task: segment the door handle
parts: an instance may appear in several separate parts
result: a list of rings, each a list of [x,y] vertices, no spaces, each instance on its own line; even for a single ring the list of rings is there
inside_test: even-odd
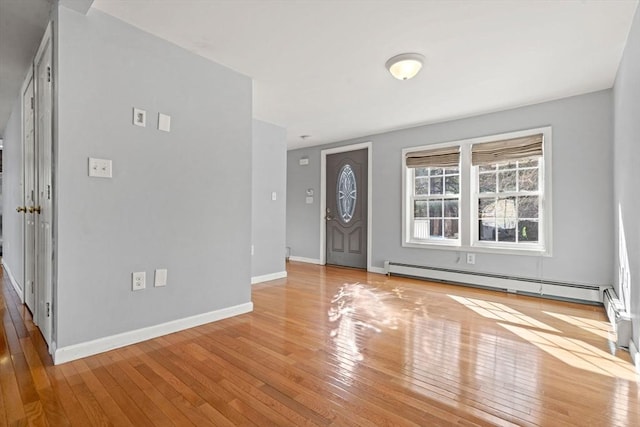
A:
[[[31,213],[35,213],[33,212],[40,214],[41,212],[41,207],[39,206],[36,207],[32,206],[28,208],[28,212]]]
[[[27,213],[27,208],[24,206],[18,206],[16,209],[16,210],[18,213],[23,212]]]
[[[333,220],[335,218],[329,215],[326,215],[325,218],[327,221]]]

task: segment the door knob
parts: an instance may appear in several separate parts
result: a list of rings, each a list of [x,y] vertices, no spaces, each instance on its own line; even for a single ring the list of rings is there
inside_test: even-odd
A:
[[[333,217],[328,214],[327,214],[325,218],[327,221],[333,220],[335,218]]]
[[[41,207],[39,206],[36,207],[32,206],[28,208],[28,212],[31,213],[35,213],[33,212],[40,214],[41,212]]]
[[[23,212],[27,213],[27,208],[24,206],[20,206],[16,208],[16,210],[18,213]]]

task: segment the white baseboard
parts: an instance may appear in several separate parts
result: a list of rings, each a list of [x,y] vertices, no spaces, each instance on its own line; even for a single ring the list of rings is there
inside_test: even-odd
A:
[[[368,272],[386,275],[387,273],[386,268],[374,267],[373,266],[368,268]]]
[[[319,265],[322,265],[320,260],[319,259],[315,259],[303,257],[294,256],[290,256],[288,260],[293,261],[307,263]]]
[[[259,276],[255,276],[251,278],[251,285],[269,281],[287,277],[287,271],[280,271],[282,272],[278,272]]]
[[[17,282],[10,269],[6,263],[4,259],[2,259],[2,264],[14,289],[18,295],[20,299],[21,302],[24,303],[24,295],[23,291],[19,286]]]
[[[133,344],[212,322],[235,316],[253,311],[253,302],[246,303],[205,313],[152,326],[97,339],[64,347],[56,348],[54,354],[54,364],[58,365],[64,363],[96,354]]]
[[[640,353],[637,346],[636,345],[633,340],[632,338],[629,344],[629,345],[629,347],[630,355],[634,363],[635,367],[637,373],[640,374]]]

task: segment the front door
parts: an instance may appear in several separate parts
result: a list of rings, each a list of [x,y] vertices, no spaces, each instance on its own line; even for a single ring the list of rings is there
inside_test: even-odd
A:
[[[366,148],[361,150],[331,154],[326,157],[326,259],[327,264],[359,268],[367,268],[367,257],[368,179],[368,152]]]

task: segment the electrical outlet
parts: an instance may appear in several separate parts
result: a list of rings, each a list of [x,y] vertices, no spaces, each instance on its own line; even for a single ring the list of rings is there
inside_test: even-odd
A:
[[[132,290],[135,291],[145,289],[146,285],[146,273],[144,272],[136,272],[132,273]]]
[[[155,275],[154,286],[157,287],[162,287],[167,285],[167,269],[156,269],[155,271]]]
[[[467,253],[467,264],[475,264],[475,254],[473,253]]]

